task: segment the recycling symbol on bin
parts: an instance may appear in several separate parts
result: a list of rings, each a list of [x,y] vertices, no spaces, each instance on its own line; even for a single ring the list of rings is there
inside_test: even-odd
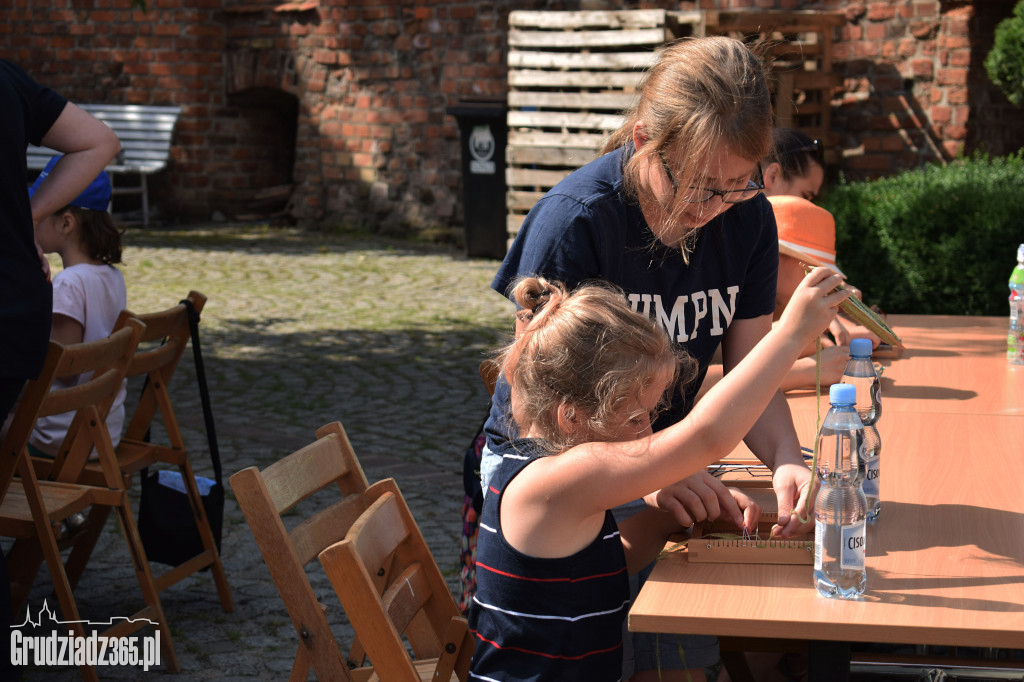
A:
[[[476,174],[495,174],[495,164],[492,160],[495,152],[496,143],[489,125],[474,126],[468,142],[469,152],[472,158],[470,162],[470,172]]]

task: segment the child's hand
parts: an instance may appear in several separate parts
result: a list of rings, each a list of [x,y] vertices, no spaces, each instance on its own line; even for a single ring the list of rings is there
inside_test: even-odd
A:
[[[837,314],[839,304],[849,296],[850,292],[846,289],[835,291],[836,287],[842,283],[842,277],[829,268],[817,267],[807,274],[795,290],[783,313],[780,323],[794,338],[802,340],[806,343],[812,341],[825,330]]]
[[[762,509],[759,504],[740,490],[731,486],[728,490],[743,513],[743,518],[742,529],[747,531],[750,536],[757,535],[757,528],[760,520]]]
[[[45,255],[42,248],[37,241],[35,243],[36,250],[41,262],[41,266],[45,276],[47,283],[51,283],[51,271],[49,262]]]

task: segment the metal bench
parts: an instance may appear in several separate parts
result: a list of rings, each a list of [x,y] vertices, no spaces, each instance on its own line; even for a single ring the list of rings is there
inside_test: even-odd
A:
[[[108,125],[119,137],[122,147],[120,154],[106,169],[111,176],[113,185],[114,176],[121,174],[138,174],[140,184],[128,186],[114,186],[113,195],[140,194],[142,202],[142,224],[149,226],[149,204],[147,184],[147,175],[157,172],[165,168],[169,157],[173,130],[181,111],[181,107],[104,104],[82,104],[81,108]],[[60,153],[48,148],[29,145],[27,152],[27,167],[33,170],[42,170],[52,156]]]

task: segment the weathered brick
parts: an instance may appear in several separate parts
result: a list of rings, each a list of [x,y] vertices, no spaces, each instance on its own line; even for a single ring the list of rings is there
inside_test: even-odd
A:
[[[964,68],[943,68],[938,71],[936,78],[937,83],[941,85],[966,85],[968,81],[969,71]]]
[[[929,111],[930,118],[933,123],[949,123],[952,119],[952,111],[950,107],[946,106],[933,106]]]
[[[869,21],[874,21],[878,22],[892,20],[896,15],[896,8],[892,5],[885,3],[870,3],[867,8],[867,17]]]

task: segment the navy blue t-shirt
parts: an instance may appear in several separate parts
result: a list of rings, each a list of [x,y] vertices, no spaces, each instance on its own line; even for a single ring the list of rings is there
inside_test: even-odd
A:
[[[771,205],[763,195],[730,208],[700,228],[687,265],[679,249],[666,247],[652,233],[637,203],[624,193],[622,167],[633,147],[627,146],[602,156],[567,176],[541,199],[530,212],[490,286],[508,297],[510,285],[520,276],[540,275],[572,287],[597,278],[617,285],[625,291],[632,308],[656,319],[677,344],[685,348],[700,366],[698,379],[688,386],[684,397],[676,390],[672,407],[660,416],[654,430],[676,423],[688,412],[708,366],[733,319],[749,319],[774,313],[778,264],[777,230]],[[508,384],[500,376],[486,428],[489,449],[496,452],[511,433]]]

